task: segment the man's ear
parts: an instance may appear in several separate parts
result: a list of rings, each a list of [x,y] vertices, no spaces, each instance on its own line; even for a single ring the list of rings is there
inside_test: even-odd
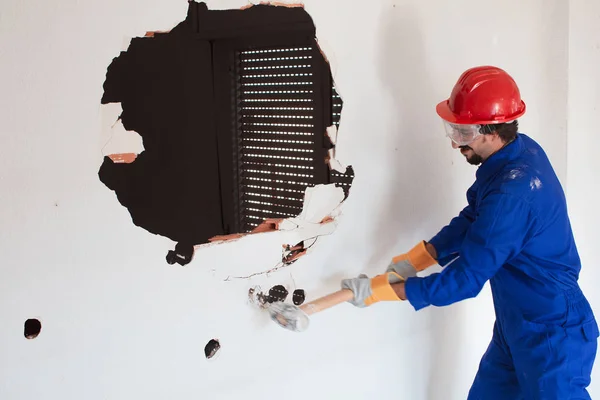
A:
[[[483,137],[483,143],[488,143],[486,142],[493,143],[501,139],[498,134],[497,131],[493,131],[493,132],[482,135]]]

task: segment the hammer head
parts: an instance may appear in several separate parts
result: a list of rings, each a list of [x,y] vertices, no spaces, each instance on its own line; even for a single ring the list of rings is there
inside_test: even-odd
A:
[[[269,305],[268,309],[271,319],[284,328],[296,332],[301,332],[307,329],[309,324],[309,318],[307,314],[298,307],[294,305],[281,302],[276,302]]]

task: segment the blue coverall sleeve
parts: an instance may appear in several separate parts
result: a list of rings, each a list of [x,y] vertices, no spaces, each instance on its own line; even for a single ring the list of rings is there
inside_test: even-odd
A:
[[[472,206],[468,205],[460,212],[458,216],[454,217],[447,226],[443,227],[434,237],[429,240],[429,243],[433,245],[436,250],[438,263],[439,265],[443,266],[456,257],[459,249],[465,237],[467,231],[471,225],[475,218],[475,213]]]
[[[443,306],[476,296],[481,290],[486,282],[509,260],[518,254],[522,248],[532,226],[535,218],[531,211],[529,204],[519,197],[505,193],[497,192],[488,195],[483,199],[478,211],[478,216],[468,229],[459,251],[460,257],[440,273],[435,273],[423,278],[419,277],[409,278],[406,282],[405,287],[407,299],[416,310],[421,309],[430,305]]]

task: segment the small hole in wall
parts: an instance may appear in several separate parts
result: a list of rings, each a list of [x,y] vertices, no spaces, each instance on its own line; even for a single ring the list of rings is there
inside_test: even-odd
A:
[[[220,347],[220,342],[216,339],[211,339],[206,345],[204,350],[206,358],[209,359],[215,356],[215,354],[219,351]]]
[[[293,303],[296,305],[300,305],[304,303],[305,299],[305,291],[302,289],[296,289],[293,293]]]
[[[268,300],[266,300],[270,303],[277,302],[283,302],[287,298],[288,292],[286,288],[282,285],[277,285],[272,287],[269,291]]]
[[[24,334],[25,338],[30,339],[32,339],[36,338],[39,334],[41,330],[41,324],[39,320],[35,319],[28,319],[25,321],[24,328]]]

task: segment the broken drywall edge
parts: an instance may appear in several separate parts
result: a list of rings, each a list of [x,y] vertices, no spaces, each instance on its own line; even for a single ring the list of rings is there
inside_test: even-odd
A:
[[[125,52],[129,47],[131,43],[132,38],[124,36],[121,40],[122,40],[121,45],[120,51],[123,52]]]
[[[322,234],[314,237],[310,237],[301,241],[293,246],[287,245],[283,245],[282,263],[289,265],[295,262],[301,257],[305,256],[311,249],[317,241]]]
[[[344,200],[344,193],[342,189],[332,184],[328,184],[326,185],[316,185],[312,187],[308,187],[305,192],[303,207],[302,211],[297,218],[308,223],[319,223],[341,204]]]
[[[170,32],[172,30],[165,30],[161,31],[158,30],[154,31],[147,31],[144,35],[144,37],[151,38],[155,37],[156,34],[165,34]]]
[[[283,232],[308,230],[313,229],[319,229],[318,236],[324,235],[328,235],[334,232],[336,225],[336,220],[332,217],[328,216],[318,223],[312,223],[292,218],[284,220],[279,224],[278,228],[267,231],[257,232],[252,231],[247,233],[243,233],[227,235],[216,236],[210,239],[210,242],[196,245],[194,247],[194,252],[211,246],[223,244],[230,244],[249,237],[253,237],[259,234],[263,235],[270,234],[275,234]],[[335,215],[335,210],[331,213]]]
[[[329,139],[334,147],[337,145],[337,135],[338,133],[336,125],[332,125],[326,128],[326,133],[329,138]]]
[[[332,125],[326,128],[326,133],[332,145],[332,148],[328,150],[328,155],[327,160],[330,170],[334,170],[339,172],[343,174],[346,172],[347,166],[343,165],[336,157],[337,142],[338,136],[338,131],[336,125]]]
[[[232,276],[226,273],[227,278],[226,281],[233,279],[248,279],[259,276],[264,275],[268,276],[296,262],[299,258],[303,257],[312,251],[319,238],[330,235],[334,233],[338,225],[337,221],[331,218],[320,224],[308,224],[303,226],[286,232],[280,231],[277,233],[284,234],[291,234],[295,240],[287,240],[287,244],[283,244],[280,259],[273,267],[258,272],[254,272],[244,276]],[[271,232],[272,235],[277,232]],[[294,245],[289,243],[297,243]]]
[[[262,1],[258,3],[250,3],[241,7],[240,6],[240,10],[245,10],[257,5],[267,5],[281,7],[295,8],[296,7],[304,8],[304,4],[300,3],[292,3],[278,2],[276,1],[272,2],[266,1]]]
[[[133,163],[136,159],[138,154],[136,153],[115,153],[113,154],[109,154],[108,156],[112,161],[114,163]]]
[[[345,172],[347,167],[346,167],[335,158],[332,153],[334,149],[330,149],[329,152],[328,164],[331,170],[334,170],[343,173]]]
[[[125,129],[120,118],[122,111],[121,103],[109,103],[102,106],[102,136],[106,141],[101,150],[103,156],[109,156],[114,163],[130,163],[134,161],[140,153],[144,151],[143,141],[140,135],[134,131],[129,131]],[[108,121],[116,121],[110,123]]]
[[[307,249],[304,245],[304,240],[298,244],[293,246],[287,245],[282,245],[283,249],[283,253],[282,260],[283,263],[289,265],[293,263],[303,256],[307,254]]]
[[[331,65],[330,61],[322,47],[318,39],[315,38],[315,42],[317,46],[318,47],[320,52],[324,59],[327,64]],[[332,75],[333,77],[333,72]]]
[[[219,271],[222,280],[228,281],[244,279],[244,280],[258,278],[269,277],[273,274],[290,266],[311,252],[318,241],[319,238],[333,234],[337,228],[338,220],[327,216],[321,223],[307,223],[301,226],[295,226],[286,231],[281,230],[264,233],[267,234],[278,234],[282,236],[287,244],[281,244],[281,255],[278,261],[268,268],[261,270],[251,269],[244,273],[238,273],[234,274],[230,271]],[[240,238],[234,240],[239,240]]]
[[[312,225],[314,226],[327,224],[334,221],[334,215],[338,215],[339,211],[339,207],[344,200],[344,193],[342,189],[332,184],[320,184],[313,187],[307,187],[305,192],[302,211],[298,216],[284,219],[267,219],[253,230],[249,232],[215,236],[209,239],[209,243],[193,246],[197,250],[212,244],[236,241],[250,235],[260,234],[278,231],[284,231],[298,229]]]
[[[122,112],[122,108],[121,103],[109,103],[107,104],[101,104],[99,109],[101,130],[100,133],[100,146],[102,150],[110,141],[113,133],[112,129],[119,119]]]
[[[280,260],[273,266],[267,269],[256,272],[249,273],[245,275],[236,275],[223,271],[224,280],[228,281],[244,279],[245,280],[257,278],[268,277],[275,273],[287,268],[292,264],[298,261],[299,257],[303,257],[312,251],[319,238],[330,235],[336,230],[337,224],[335,220],[322,224],[315,224],[294,230],[294,237],[304,238],[299,241],[295,240],[290,242],[299,244],[293,245],[282,245],[282,251]],[[300,243],[302,248],[297,248]]]
[[[237,233],[225,235],[219,235],[211,237],[208,244],[221,242],[226,241],[233,241],[249,235],[260,233],[265,233],[277,231],[283,219],[267,219],[264,221],[251,231],[246,233]],[[198,248],[206,244],[202,244],[195,247]]]

